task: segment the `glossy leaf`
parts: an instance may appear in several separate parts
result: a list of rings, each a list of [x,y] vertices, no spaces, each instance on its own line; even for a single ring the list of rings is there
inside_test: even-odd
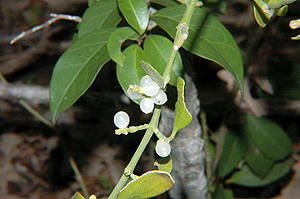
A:
[[[173,47],[173,43],[167,38],[163,36],[157,35],[150,35],[145,39],[144,44],[144,50],[146,53],[150,61],[150,64],[162,75],[166,67],[171,51]],[[169,84],[176,86],[178,77],[182,77],[183,75],[183,67],[181,58],[179,52],[177,52],[177,55],[175,59],[173,67],[171,72]]]
[[[254,116],[249,114],[244,116],[244,120],[245,124],[244,128],[244,132],[251,134],[251,136],[255,144],[265,155],[274,160],[282,160],[289,156],[292,151],[291,141],[285,132],[280,126],[273,122],[265,118],[257,118]]]
[[[50,86],[50,109],[53,123],[55,123],[60,113],[67,109],[75,103],[81,95],[83,95],[90,86],[96,77],[98,73],[104,64],[110,60],[106,46],[107,41],[110,35],[114,31],[113,27],[108,29],[102,29],[94,31],[82,37],[70,46],[60,58],[56,64],[52,76]]]
[[[167,172],[155,170],[154,171],[150,171],[145,173],[141,176],[129,182],[121,191],[119,195],[118,199],[131,199],[144,198],[148,198],[156,196],[161,194],[168,190],[173,186],[175,182],[170,174]]]
[[[165,7],[178,5],[179,3],[173,0],[151,0],[151,3],[159,4],[160,5],[165,6]]]
[[[122,68],[118,63],[117,68],[117,77],[120,84],[123,90],[126,94],[127,96],[127,91],[129,87],[129,85],[138,85],[140,84],[140,80],[144,75],[145,77],[146,73],[142,67],[139,60],[143,60],[148,61],[148,58],[142,48],[141,48],[136,44],[130,46],[123,51],[123,54],[127,57]],[[139,104],[141,100],[142,99],[137,99],[133,101]]]
[[[85,199],[84,195],[83,197],[79,192],[76,192],[72,197],[71,199]]]
[[[285,5],[295,2],[297,0],[269,0],[268,4],[270,8],[279,8]]]
[[[242,60],[241,53],[234,39],[228,30],[219,22],[217,18],[210,14],[205,10],[201,8],[195,8],[193,16],[189,26],[189,35],[186,41],[184,42],[183,47],[189,51],[201,57],[208,59],[217,63],[224,67],[227,70],[234,76],[241,90],[243,91],[243,65]],[[176,33],[176,27],[179,23],[182,17],[185,10],[185,6],[179,5],[161,9],[152,15],[151,18],[154,21],[163,29],[164,29],[173,39]]]
[[[252,172],[248,165],[244,164],[241,170],[237,172],[234,173],[231,178],[226,181],[226,182],[248,187],[257,187],[266,185],[275,181],[287,174],[291,167],[294,161],[293,157],[288,159],[287,160],[275,164],[269,174],[264,178],[259,177],[259,176]]]
[[[133,28],[141,35],[144,33],[147,27],[149,19],[149,14],[147,4],[145,1],[146,0],[118,0],[118,6],[120,10],[124,16],[126,20],[132,28]]]
[[[155,167],[156,165],[160,171],[164,171],[170,173],[171,173],[171,172],[173,168],[172,159],[171,160],[171,155],[168,156],[163,158],[159,158],[159,160],[154,163]]]
[[[224,178],[235,169],[239,162],[242,158],[246,149],[245,144],[240,134],[237,134],[240,132],[235,132],[231,130],[227,132],[224,143],[223,147],[223,151],[218,170],[219,172],[219,176]]]
[[[183,79],[179,77],[177,83],[177,88],[178,96],[177,101],[175,105],[175,115],[173,129],[172,133],[170,137],[171,140],[175,137],[176,133],[181,129],[187,126],[192,120],[192,116],[187,109],[184,100],[184,87],[185,83]]]
[[[271,169],[273,164],[275,161],[271,159],[261,152],[261,150],[252,143],[251,143],[245,155],[245,159],[247,163],[252,170],[254,172],[262,178],[263,178],[269,173]]]
[[[139,38],[139,36],[132,28],[128,27],[123,27],[115,30],[110,36],[108,40],[107,47],[109,54],[112,60],[118,64],[122,66],[123,66],[124,62],[126,58],[121,51],[121,47],[124,41],[128,39],[131,40],[138,40]]]
[[[103,0],[96,2],[90,7],[86,10],[82,18],[78,32],[78,38],[79,38],[88,33],[101,28],[112,28],[114,27],[120,22],[121,18],[119,11],[117,7],[117,1],[115,0]]]
[[[160,88],[164,88],[164,81],[162,77],[157,70],[153,68],[150,64],[142,60],[140,61],[141,65],[146,72],[148,76],[149,75],[153,81],[157,83]]]

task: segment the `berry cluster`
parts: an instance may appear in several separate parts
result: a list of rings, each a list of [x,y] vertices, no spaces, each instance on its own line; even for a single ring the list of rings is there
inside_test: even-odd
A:
[[[154,104],[161,105],[163,105],[167,100],[167,96],[163,90],[159,87],[157,83],[152,80],[150,76],[146,75],[147,76],[142,77],[140,81],[140,86],[135,86],[135,89],[133,89],[134,86],[129,87],[127,91],[128,95],[131,99],[138,99],[143,98],[140,104],[140,110],[146,114],[147,114],[153,111],[154,107]]]
[[[152,112],[154,108],[154,104],[161,105],[163,105],[167,100],[167,96],[163,90],[159,87],[157,83],[152,80],[150,76],[146,75],[147,76],[142,77],[140,81],[140,86],[133,86],[131,85],[127,91],[128,95],[131,99],[138,99],[143,98],[140,104],[140,109],[146,114]],[[130,119],[127,113],[123,111],[120,111],[115,114],[114,119],[114,123],[119,129],[125,128],[128,126]],[[171,150],[169,143],[164,141],[165,140],[159,140],[156,145],[155,149],[157,154],[162,157],[166,157],[170,154]]]

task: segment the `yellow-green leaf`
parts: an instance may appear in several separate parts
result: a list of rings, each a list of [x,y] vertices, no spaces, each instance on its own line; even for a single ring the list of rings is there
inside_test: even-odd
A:
[[[171,136],[168,138],[172,140],[175,136],[178,130],[179,130],[187,126],[192,120],[192,116],[187,109],[184,100],[184,86],[185,84],[183,79],[179,77],[177,83],[177,88],[178,96],[177,101],[175,105],[175,116],[173,128]]]
[[[173,166],[172,162],[171,155],[168,156],[163,158],[158,158],[160,159],[153,164],[156,166],[158,166],[158,168],[160,171],[164,171],[170,173],[171,173]]]
[[[83,197],[79,192],[76,192],[72,197],[71,199],[85,199],[84,195]]]
[[[145,173],[139,177],[129,182],[121,191],[119,195],[118,199],[135,199],[150,198],[161,194],[165,192],[171,188],[174,184],[175,182],[172,177],[168,172],[154,170]]]

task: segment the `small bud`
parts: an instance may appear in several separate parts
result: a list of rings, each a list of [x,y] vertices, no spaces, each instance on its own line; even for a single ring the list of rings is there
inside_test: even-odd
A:
[[[290,21],[289,25],[291,29],[296,29],[300,27],[300,19],[296,19],[298,20],[294,20]]]

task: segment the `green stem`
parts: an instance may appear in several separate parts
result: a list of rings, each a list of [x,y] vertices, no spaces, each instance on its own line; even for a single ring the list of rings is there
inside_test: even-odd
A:
[[[161,110],[161,106],[159,106],[159,107],[155,109],[150,122],[149,127],[146,132],[142,140],[132,158],[128,165],[127,164],[126,170],[133,172],[135,168],[137,163],[149,142],[153,134],[154,129],[156,129],[158,125]],[[180,24],[184,23],[188,25],[189,25],[191,18],[198,0],[190,0]],[[165,70],[163,74],[163,79],[165,83],[168,78],[169,78],[175,59],[177,51],[173,47]],[[108,199],[115,199],[118,195],[120,191],[128,180],[129,176],[123,174],[119,181],[110,195]],[[177,31],[176,36],[174,40],[174,45],[179,39],[181,34],[181,30],[177,28]]]
[[[78,181],[83,192],[83,195],[87,198],[89,198],[89,194],[86,187],[81,174],[73,158],[69,158],[70,164],[76,176],[77,180]]]
[[[153,134],[154,129],[157,127],[160,115],[161,109],[159,108],[155,108],[152,118],[149,124],[149,127],[146,132],[136,151],[133,156],[126,168],[132,172],[133,172],[137,163],[149,142]],[[108,199],[115,199],[127,181],[129,177],[123,174],[121,178],[110,195]]]
[[[190,0],[184,14],[182,19],[180,23],[179,23],[177,27],[179,27],[180,24],[185,24],[189,25],[190,22],[195,8],[198,0]],[[163,74],[163,79],[165,83],[171,72],[175,59],[177,51],[173,47],[165,70]],[[176,36],[175,37],[174,42],[174,46],[178,41],[182,33],[180,29],[177,28]]]

